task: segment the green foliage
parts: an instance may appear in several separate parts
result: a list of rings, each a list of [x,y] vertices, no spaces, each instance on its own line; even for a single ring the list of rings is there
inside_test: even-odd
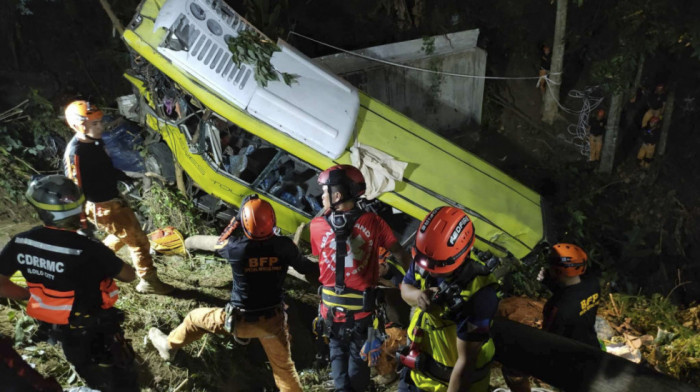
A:
[[[36,90],[31,90],[27,99],[15,107],[0,114],[0,165],[3,169],[3,175],[0,179],[1,198],[3,203],[15,206],[24,204],[23,196],[28,181],[32,175],[42,172],[60,170],[61,160],[54,138],[59,137],[66,139],[70,136],[70,131],[57,116],[51,104],[38,94]],[[6,211],[11,214],[18,212],[11,210],[17,207],[12,207]]]
[[[254,76],[256,81],[263,87],[267,86],[269,81],[279,81],[281,76],[284,83],[289,86],[298,80],[298,75],[291,74],[277,71],[270,61],[274,52],[280,51],[280,48],[273,42],[263,38],[260,34],[253,30],[242,30],[236,37],[230,38],[227,43],[232,54],[232,59],[236,66],[240,66],[243,63],[251,65],[255,68]]]
[[[688,337],[694,335],[693,331],[683,326],[677,315],[679,311],[678,307],[671,302],[668,298],[660,294],[654,294],[649,297],[615,293],[613,297],[620,312],[621,316],[613,321],[620,323],[624,322],[626,318],[630,318],[629,324],[641,333],[644,333],[656,335],[657,328],[668,330],[681,337]]]
[[[437,110],[439,104],[438,99],[441,92],[441,86],[445,78],[440,72],[442,69],[442,59],[432,57],[429,61],[428,68],[436,73],[432,73],[430,78],[431,82],[428,91],[428,95],[427,106],[433,110]],[[435,51],[435,38],[432,36],[428,37],[423,37],[423,43],[421,49],[426,55],[432,55]]]
[[[284,35],[285,30],[282,26],[282,17],[288,13],[289,9],[289,4],[288,0],[275,1],[265,0],[244,0],[244,5],[246,9],[245,18],[258,28],[266,35],[273,40]]]
[[[150,227],[160,228],[168,226],[172,226],[176,228],[185,236],[205,234],[215,234],[215,229],[208,225],[202,220],[200,212],[188,199],[175,189],[154,183],[148,190],[144,192],[143,198],[140,203],[139,209],[150,221]]]
[[[668,297],[656,293],[650,297],[619,294],[612,294],[618,310],[613,310],[610,302],[605,303],[608,314],[613,314],[612,321],[617,324],[627,323],[639,333],[657,336],[653,347],[645,352],[646,359],[653,365],[665,373],[682,380],[696,385],[700,384],[700,335],[698,331],[700,320],[698,316],[699,307],[697,306],[682,310],[670,301]]]

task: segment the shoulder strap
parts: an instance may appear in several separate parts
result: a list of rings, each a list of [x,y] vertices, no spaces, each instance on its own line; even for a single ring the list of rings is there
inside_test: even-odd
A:
[[[358,218],[363,215],[363,211],[357,208],[344,212],[338,212],[334,211],[324,217],[331,227],[335,234],[336,253],[335,254],[335,266],[336,270],[335,279],[335,289],[336,293],[341,293],[345,288],[344,278],[345,274],[345,259],[347,255],[347,241]]]

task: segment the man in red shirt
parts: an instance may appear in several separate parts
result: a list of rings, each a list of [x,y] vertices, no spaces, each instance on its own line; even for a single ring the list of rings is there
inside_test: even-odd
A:
[[[378,260],[379,246],[387,249],[395,255],[405,267],[409,264],[410,258],[400,245],[386,222],[375,213],[363,211],[355,204],[366,188],[363,176],[357,168],[349,165],[336,165],[320,173],[318,180],[323,189],[322,201],[326,212],[323,216],[313,219],[310,226],[312,253],[319,257],[321,292],[320,316],[325,334],[329,339],[330,357],[333,380],[337,391],[365,391],[369,385],[370,375],[368,364],[361,356],[361,350],[365,353],[377,350],[380,343],[368,338],[368,329],[372,326],[373,316],[377,308],[375,295],[379,277],[388,271],[381,271]],[[342,260],[343,269],[336,269],[336,260]]]

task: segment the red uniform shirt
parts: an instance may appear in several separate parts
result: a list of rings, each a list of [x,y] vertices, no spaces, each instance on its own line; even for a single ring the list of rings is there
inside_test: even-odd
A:
[[[360,216],[355,223],[351,234],[346,243],[347,249],[347,255],[345,261],[345,286],[351,289],[362,291],[368,288],[376,286],[378,281],[378,261],[379,247],[391,248],[397,241],[392,231],[386,222],[376,214],[367,212]],[[324,286],[334,287],[335,283],[336,268],[335,263],[335,234],[324,217],[318,217],[312,220],[310,228],[310,236],[312,253],[319,257],[320,276],[319,281]],[[370,313],[358,313],[354,318],[358,319],[364,317]],[[326,311],[325,307],[322,303],[321,312],[325,317]]]

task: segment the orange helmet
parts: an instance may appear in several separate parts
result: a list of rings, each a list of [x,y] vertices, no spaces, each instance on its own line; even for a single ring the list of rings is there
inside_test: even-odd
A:
[[[81,100],[77,100],[68,105],[65,110],[65,118],[68,125],[76,132],[85,133],[85,123],[88,121],[92,121],[101,120],[103,116],[103,112],[98,108],[87,101]]]
[[[604,109],[599,109],[597,112],[597,117],[601,117],[600,118],[604,117],[606,113]]]
[[[580,247],[576,245],[565,243],[558,243],[553,246],[548,257],[549,264],[553,269],[557,276],[563,276],[572,277],[581,275],[586,271],[587,255]]]
[[[422,222],[416,234],[415,246],[413,251],[414,261],[418,266],[429,272],[440,274],[450,273],[458,268],[466,261],[475,239],[473,223],[463,210],[453,207],[445,206],[434,209]]]
[[[274,233],[274,229],[276,225],[276,219],[274,210],[270,203],[259,198],[257,194],[253,194],[246,197],[243,202],[240,209],[240,220],[245,236],[254,240],[263,240],[271,237]]]

